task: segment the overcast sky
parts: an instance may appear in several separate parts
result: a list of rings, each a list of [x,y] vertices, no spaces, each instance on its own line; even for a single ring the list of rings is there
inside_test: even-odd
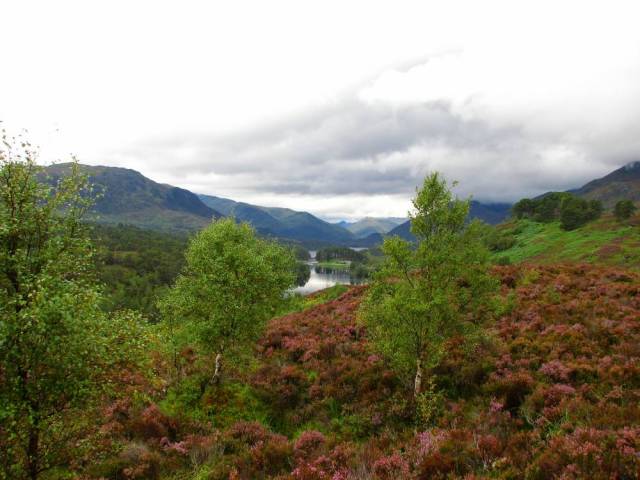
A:
[[[6,0],[0,4],[0,118],[11,131],[26,127],[32,140],[42,146],[42,161],[64,160],[75,153],[82,163],[130,167],[157,181],[253,203],[303,209],[329,219],[405,215],[416,186],[427,172],[436,170],[461,183],[456,192],[484,201],[512,201],[525,196],[577,186],[640,157],[640,8],[637,1],[421,2],[386,1],[173,1],[36,2]]]

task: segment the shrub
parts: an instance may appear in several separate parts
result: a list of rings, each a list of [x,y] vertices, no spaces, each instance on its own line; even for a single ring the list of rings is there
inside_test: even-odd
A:
[[[407,478],[409,474],[409,464],[404,460],[400,454],[394,453],[392,455],[380,458],[374,464],[373,469],[376,478],[382,480],[394,480],[400,478]]]
[[[298,456],[305,458],[309,458],[319,451],[320,448],[325,444],[326,440],[325,436],[321,433],[317,431],[305,431],[299,436],[294,445],[294,453]]]
[[[625,220],[629,218],[634,214],[637,209],[634,203],[630,200],[624,199],[626,200],[621,200],[616,203],[614,209],[614,214],[617,220],[621,221]]]

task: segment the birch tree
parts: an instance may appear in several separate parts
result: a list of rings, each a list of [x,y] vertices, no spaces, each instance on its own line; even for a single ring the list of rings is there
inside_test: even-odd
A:
[[[230,217],[212,223],[192,239],[186,254],[186,266],[172,288],[159,304],[165,320],[172,325],[171,331],[189,331],[194,334],[197,342],[204,353],[212,355],[213,371],[209,383],[219,383],[222,377],[223,359],[234,362],[238,353],[257,339],[265,323],[275,312],[286,292],[295,283],[295,260],[291,251],[269,241],[258,238],[251,226],[245,223],[238,224]]]
[[[481,240],[479,225],[475,222],[467,223],[470,201],[454,198],[446,181],[436,172],[426,178],[413,201],[413,209],[410,213],[411,229],[417,240],[416,245],[397,237],[385,239],[383,249],[386,259],[383,267],[376,276],[361,309],[360,316],[367,327],[367,332],[375,347],[383,353],[401,374],[412,375],[414,397],[421,393],[425,375],[438,364],[447,340],[456,335],[469,335],[485,318],[496,283],[489,274],[489,254]]]

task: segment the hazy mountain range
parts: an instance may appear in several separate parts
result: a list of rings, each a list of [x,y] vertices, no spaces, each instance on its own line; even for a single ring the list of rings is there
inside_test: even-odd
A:
[[[101,194],[91,214],[91,220],[107,224],[128,224],[151,229],[186,233],[196,231],[209,223],[211,219],[229,216],[251,223],[260,234],[311,245],[332,244],[358,246],[370,246],[380,243],[385,235],[398,235],[404,238],[412,238],[409,221],[402,218],[379,218],[367,217],[355,222],[329,223],[309,213],[285,208],[260,206],[209,195],[199,195],[184,189],[155,182],[135,170],[114,167],[82,165],[83,169]],[[624,198],[640,201],[640,162],[632,162],[602,178],[570,191],[585,198],[602,200],[608,209],[618,200]],[[478,218],[490,224],[497,224],[508,218],[511,204],[487,204],[471,201],[471,218]],[[71,164],[58,164],[46,168],[51,182],[68,172]]]
[[[267,207],[259,206],[208,195],[198,195],[203,203],[227,216],[234,216],[237,220],[250,222],[260,234],[304,242],[323,242],[341,244],[349,244],[356,240],[356,236],[345,228],[322,220],[307,212],[300,212],[285,208]]]
[[[347,221],[338,222],[337,225],[341,226],[349,231],[359,238],[364,238],[372,234],[385,234],[387,233],[399,225],[407,221],[407,218],[397,217],[366,217],[355,222],[345,222]]]

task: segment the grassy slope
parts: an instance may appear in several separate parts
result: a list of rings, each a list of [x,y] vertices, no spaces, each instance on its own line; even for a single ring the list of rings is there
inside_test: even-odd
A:
[[[344,260],[334,260],[330,261],[318,262],[318,266],[326,268],[341,269],[348,269],[351,263],[350,261]]]
[[[640,215],[623,224],[617,221],[609,214],[600,219],[574,231],[563,231],[558,222],[545,224],[522,220],[503,224],[497,227],[506,232],[515,233],[516,243],[512,248],[495,254],[496,258],[507,257],[513,262],[532,261],[539,263],[552,263],[562,261],[579,261],[623,266],[640,270]]]

